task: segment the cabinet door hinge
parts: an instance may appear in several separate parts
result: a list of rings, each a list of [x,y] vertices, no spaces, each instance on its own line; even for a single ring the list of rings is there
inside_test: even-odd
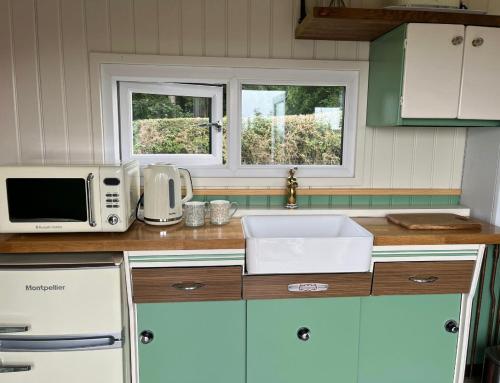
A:
[[[408,48],[407,47],[407,41],[409,40],[405,39],[404,42],[404,49]]]
[[[399,102],[401,107],[402,105],[403,107],[403,96],[401,96]]]

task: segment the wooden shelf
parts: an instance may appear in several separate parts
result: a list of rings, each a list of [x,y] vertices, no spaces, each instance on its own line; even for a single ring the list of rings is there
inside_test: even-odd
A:
[[[307,15],[303,21],[297,27],[295,33],[295,39],[354,41],[372,41],[384,34],[404,23],[428,23],[472,25],[490,27],[500,27],[500,16],[479,15],[475,14],[404,10],[346,8],[314,7],[312,14]]]

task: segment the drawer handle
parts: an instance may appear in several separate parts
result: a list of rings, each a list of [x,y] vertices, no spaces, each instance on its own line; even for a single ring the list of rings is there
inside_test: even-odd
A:
[[[288,287],[288,291],[291,292],[319,292],[326,291],[330,288],[328,284],[318,283],[296,283],[294,284],[289,284]]]
[[[421,277],[423,276],[412,276],[408,278],[411,281],[415,283],[423,284],[432,283],[436,282],[439,278],[435,276]]]
[[[201,283],[191,282],[185,282],[181,283],[176,283],[171,286],[179,290],[186,291],[192,291],[197,290],[205,286],[205,285]]]

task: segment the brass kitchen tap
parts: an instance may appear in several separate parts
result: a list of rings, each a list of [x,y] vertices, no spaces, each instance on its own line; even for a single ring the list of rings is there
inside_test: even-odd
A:
[[[290,209],[294,209],[298,208],[297,201],[297,191],[298,183],[294,173],[299,169],[296,167],[289,169],[288,173],[287,182],[287,203],[284,208]]]

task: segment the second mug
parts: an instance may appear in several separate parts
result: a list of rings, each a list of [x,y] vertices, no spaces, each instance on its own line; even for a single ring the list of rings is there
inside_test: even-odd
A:
[[[210,216],[210,222],[215,225],[220,225],[227,224],[236,212],[238,209],[238,203],[225,200],[214,200],[209,202]],[[230,211],[232,207],[233,211],[231,213]]]

